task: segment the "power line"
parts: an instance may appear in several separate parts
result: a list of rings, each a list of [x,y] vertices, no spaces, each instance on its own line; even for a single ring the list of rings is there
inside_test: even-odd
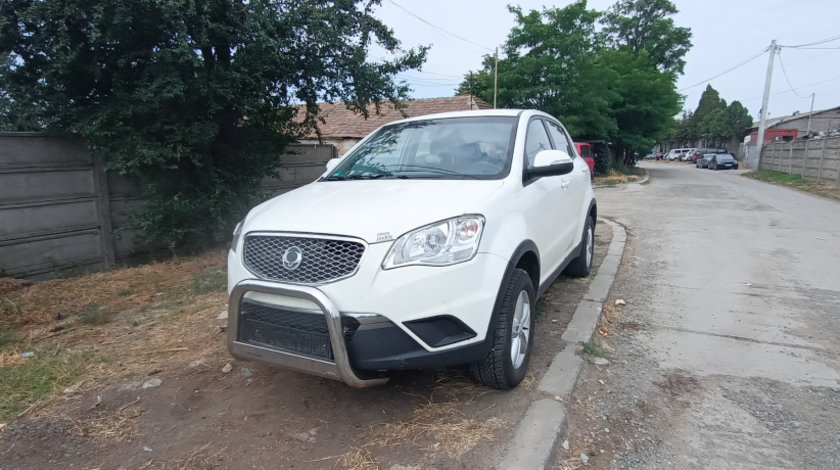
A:
[[[406,13],[431,27],[440,32],[458,39],[472,45],[480,48],[489,52],[493,52],[493,49],[489,48],[458,35],[450,32],[433,24],[425,19],[401,6],[392,0],[389,0],[389,2]]]
[[[840,79],[840,75],[834,77],[811,83],[795,88],[794,90],[799,90],[822,84],[828,82]],[[789,89],[787,90],[779,91],[771,93],[770,96],[774,96],[789,93],[791,93],[793,90]],[[762,96],[755,96],[749,98],[738,100],[742,102],[747,102],[756,100],[762,98]]]
[[[791,83],[783,63],[781,55],[781,51],[778,51],[777,54],[779,59],[779,63],[785,79],[791,91],[798,97],[803,99],[809,96],[802,96],[797,93]]]
[[[805,48],[805,47],[817,45],[835,41],[840,39],[840,35],[835,36],[821,40],[809,43],[802,44],[789,46],[781,45],[778,47],[795,48]]]
[[[701,85],[709,82],[714,79],[724,75],[733,71],[743,66],[759,57],[765,53],[769,48],[764,48],[759,52],[738,64],[726,70],[707,79],[690,86],[677,90],[680,92],[694,88]]]

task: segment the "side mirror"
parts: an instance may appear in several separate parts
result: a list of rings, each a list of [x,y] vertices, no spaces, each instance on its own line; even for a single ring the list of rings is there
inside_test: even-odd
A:
[[[567,152],[560,150],[542,150],[537,153],[534,159],[533,166],[527,170],[527,178],[533,178],[547,176],[551,176],[564,175],[570,173],[574,167],[574,162]]]
[[[332,171],[338,164],[340,162],[340,158],[333,158],[329,160],[328,160],[326,164],[326,171],[327,173]]]

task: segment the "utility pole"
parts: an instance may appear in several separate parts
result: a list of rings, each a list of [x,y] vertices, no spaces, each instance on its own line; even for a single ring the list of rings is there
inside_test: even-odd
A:
[[[494,77],[494,85],[493,104],[493,108],[496,109],[497,105],[498,71],[498,46],[495,49],[495,54]]]
[[[811,104],[808,119],[806,135],[810,139],[811,118],[812,118],[814,102],[815,94],[816,93],[812,92],[811,97]]]
[[[769,48],[769,56],[765,82],[764,91],[762,99],[762,103],[756,147],[757,154],[755,162],[756,162],[756,171],[760,165],[761,153],[763,145],[766,128],[766,120],[768,103],[774,63],[774,59],[777,49],[776,40],[773,39]]]

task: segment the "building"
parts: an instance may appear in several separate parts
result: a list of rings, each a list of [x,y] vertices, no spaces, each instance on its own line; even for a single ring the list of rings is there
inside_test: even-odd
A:
[[[421,99],[402,102],[407,106],[396,111],[390,102],[382,104],[378,116],[373,105],[368,107],[369,115],[367,120],[361,115],[347,109],[344,103],[319,103],[320,110],[319,117],[325,121],[318,126],[322,136],[320,142],[334,145],[338,150],[338,154],[344,154],[356,143],[376,129],[388,123],[408,117],[414,117],[428,114],[476,109],[488,109],[493,107],[480,98],[467,95],[459,95],[452,97]],[[300,143],[319,143],[318,137],[314,131],[300,139]]]
[[[788,140],[786,141],[808,138],[816,136],[826,136],[833,131],[837,132],[840,127],[840,106],[834,108],[806,113],[796,112],[789,116],[767,119],[766,124],[765,141]],[[757,134],[759,123],[755,122],[751,128],[750,142],[754,143],[757,139]]]

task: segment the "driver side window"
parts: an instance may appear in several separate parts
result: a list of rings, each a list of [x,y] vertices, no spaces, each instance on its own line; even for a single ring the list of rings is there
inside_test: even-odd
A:
[[[532,168],[536,154],[541,150],[548,150],[552,148],[548,135],[541,119],[532,119],[528,125],[525,143],[525,150],[526,168]]]

